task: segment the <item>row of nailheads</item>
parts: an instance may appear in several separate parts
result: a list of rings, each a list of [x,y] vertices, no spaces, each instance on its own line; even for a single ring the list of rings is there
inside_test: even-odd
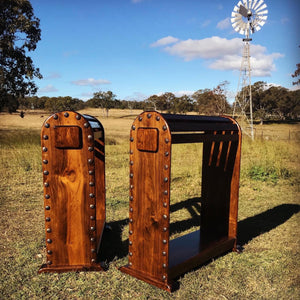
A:
[[[95,200],[89,206],[92,211],[90,215],[90,228],[92,235],[90,239],[91,243],[91,249],[92,257],[91,262],[94,263],[96,262],[96,239],[95,235],[96,227],[96,213]],[[94,181],[95,177],[94,176],[94,169],[90,167],[89,171],[90,179],[89,183],[90,189],[89,197],[93,199],[95,198],[94,189],[95,184]],[[52,250],[48,248],[50,248],[50,244],[52,244],[52,239],[47,237],[46,241],[47,243],[47,264],[51,266],[52,262],[49,257],[49,256],[53,254]],[[45,193],[45,199],[48,200],[50,199],[50,195],[47,193],[47,189],[49,186],[49,182],[47,179],[44,183]],[[94,161],[93,157],[88,159],[88,164],[92,167],[94,167]],[[44,145],[42,148],[44,155],[48,152],[48,148]],[[93,136],[88,134],[88,141],[93,143]],[[93,156],[93,150],[94,150],[93,146],[89,146],[88,150]],[[43,137],[44,141],[48,141],[49,135],[44,134]],[[50,205],[45,205],[45,210],[49,212],[51,208]],[[45,176],[49,176],[49,171],[44,169],[43,173]],[[46,220],[46,224],[51,221],[50,217],[47,213]],[[50,226],[45,230],[49,235],[52,231]],[[58,120],[59,116],[56,114],[54,114],[53,117],[54,120]],[[89,123],[88,122],[84,123],[84,128],[89,128]],[[43,164],[48,165],[48,160],[43,158]],[[77,114],[75,119],[79,120],[81,119],[81,115]],[[51,124],[45,123],[45,128],[49,129]],[[63,117],[69,117],[69,113],[65,112]]]
[[[161,278],[166,281],[167,275],[167,264],[168,266],[167,258],[168,260],[167,253],[169,237],[168,228],[169,222],[168,217],[168,213],[169,191],[168,193],[169,187],[169,154],[168,149],[164,152],[164,156],[166,160],[164,167],[165,175],[163,181],[164,185],[163,194],[164,195],[163,206],[166,210],[164,214],[163,213],[163,218],[165,222],[162,229],[164,235],[162,241],[165,246],[165,250],[161,251],[163,256],[165,261],[164,261],[162,266],[165,271]],[[133,194],[134,185],[133,184],[133,179],[134,175],[133,172],[132,167],[134,163],[132,156],[134,153],[133,146],[134,138],[131,134],[130,141],[131,141],[130,148],[130,196],[129,201],[130,199],[129,218],[129,253],[129,266],[132,266],[132,262],[131,257],[133,256],[132,249],[131,250],[133,244],[131,236],[133,235],[133,220],[132,216],[133,212],[133,208],[131,204],[134,199]],[[151,113],[147,113],[147,119],[151,119],[152,115]],[[167,126],[163,125],[162,129],[164,132],[167,130]],[[166,137],[165,142],[166,146],[169,142],[169,139]],[[139,122],[143,121],[143,116],[139,116]],[[156,121],[160,122],[160,116],[156,116]],[[132,127],[132,131],[135,131],[136,127],[134,124]]]

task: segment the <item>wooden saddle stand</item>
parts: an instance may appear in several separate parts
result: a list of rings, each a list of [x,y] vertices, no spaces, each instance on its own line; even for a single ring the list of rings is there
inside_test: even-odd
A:
[[[130,134],[130,190],[129,213],[129,248],[128,265],[121,267],[120,270],[155,286],[171,292],[175,287],[174,278],[225,252],[236,249],[238,199],[241,147],[241,130],[236,121],[229,117],[216,117],[162,114],[154,111],[141,113],[133,123]],[[169,226],[170,221],[171,145],[178,143],[199,143],[203,143],[201,213],[200,230],[170,241]]]
[[[44,123],[41,132],[42,157],[43,167],[44,199],[47,263],[41,266],[39,272],[92,271],[102,270],[101,266],[97,261],[97,256],[105,223],[105,177],[104,130],[102,124],[93,117],[69,111],[52,114]]]

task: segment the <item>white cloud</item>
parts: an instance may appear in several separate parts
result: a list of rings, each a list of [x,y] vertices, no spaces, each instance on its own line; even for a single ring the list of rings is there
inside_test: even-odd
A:
[[[155,42],[150,45],[152,47],[157,47],[164,46],[178,42],[180,40],[177,38],[175,38],[171,36],[167,36],[167,37],[160,39],[159,40]]]
[[[180,97],[185,95],[189,96],[195,93],[195,91],[186,91],[188,90],[184,91],[184,90],[182,91],[178,91],[174,92],[174,93],[176,97]]]
[[[72,84],[80,86],[97,86],[105,84],[110,84],[111,82],[107,80],[103,79],[99,79],[89,78],[87,79],[82,79],[74,81],[72,81]]]
[[[219,23],[218,21],[217,28],[223,30],[231,27],[230,18],[229,17],[222,20]]]
[[[148,95],[147,95],[141,92],[132,92],[134,93],[130,95],[125,97],[124,100],[133,101],[138,101],[147,99],[150,96]]]
[[[221,57],[225,55],[232,55],[237,53],[237,49],[241,49],[242,44],[240,39],[236,38],[231,40],[226,39],[215,36],[214,37],[202,39],[203,40],[194,40],[190,39],[183,41],[178,42],[172,46],[165,47],[164,49],[167,53],[184,58],[184,60],[189,61],[195,59],[201,58],[205,59]]]
[[[194,40],[190,39],[182,41],[178,39],[171,45],[165,45],[161,44],[163,51],[167,52],[168,54],[181,57],[186,61],[190,61],[196,59],[202,59],[207,60],[211,69],[224,70],[239,70],[241,65],[242,58],[241,56],[243,48],[243,43],[240,38],[236,38],[229,40],[225,38],[221,38],[217,36],[213,36],[213,37],[200,40]],[[274,60],[284,56],[282,54],[278,53],[267,54],[267,49],[260,45],[250,45],[251,64],[252,74],[254,76],[271,76],[271,72],[276,71]],[[159,41],[164,40],[164,38],[159,40]]]
[[[52,85],[50,84],[38,90],[39,93],[47,93],[56,92],[59,90],[57,89]]]

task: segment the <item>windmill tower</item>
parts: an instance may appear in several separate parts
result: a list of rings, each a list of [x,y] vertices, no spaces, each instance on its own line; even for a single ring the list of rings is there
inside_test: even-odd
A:
[[[231,15],[231,22],[235,31],[245,36],[243,39],[243,52],[238,85],[237,92],[234,104],[233,115],[234,116],[238,114],[242,116],[250,127],[250,133],[252,140],[254,139],[253,126],[252,98],[251,87],[251,76],[250,53],[250,44],[251,40],[250,35],[260,30],[267,20],[267,12],[268,14],[267,6],[263,0],[242,0],[235,6]],[[243,128],[243,131],[248,134],[247,128]]]

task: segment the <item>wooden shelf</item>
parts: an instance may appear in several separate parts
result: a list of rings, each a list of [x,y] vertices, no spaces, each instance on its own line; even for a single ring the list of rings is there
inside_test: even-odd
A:
[[[201,245],[201,238],[200,230],[198,230],[175,239],[170,241],[169,248],[169,278],[174,278],[183,273],[204,263],[209,260],[213,257],[217,256],[229,250],[233,249],[235,241],[235,238],[229,238],[225,237],[219,240],[214,242],[207,245]]]

